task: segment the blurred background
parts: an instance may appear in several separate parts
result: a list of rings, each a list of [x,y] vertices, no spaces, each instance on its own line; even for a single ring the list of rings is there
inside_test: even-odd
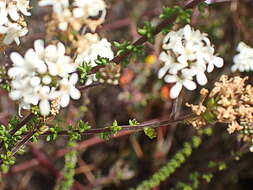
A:
[[[182,146],[184,142],[190,140],[197,130],[184,124],[173,127],[161,127],[157,129],[157,138],[150,140],[143,132],[133,133],[120,133],[117,138],[104,141],[95,136],[89,135],[83,135],[81,140],[78,144],[78,159],[75,171],[75,180],[72,190],[96,189],[107,190],[127,189],[136,186],[143,180],[147,179],[169,160]],[[170,86],[157,78],[157,71],[161,67],[161,63],[158,59],[161,49],[163,34],[155,36],[155,44],[146,43],[145,47],[146,53],[139,59],[130,59],[130,64],[122,70],[119,86],[102,85],[85,91],[80,101],[72,101],[68,109],[63,109],[60,114],[52,123],[65,128],[68,124],[73,124],[80,120],[88,121],[92,128],[96,128],[108,126],[115,120],[120,124],[127,124],[129,119],[135,119],[140,122],[149,120],[169,117],[172,107],[172,101],[169,97]],[[190,173],[197,171],[201,173],[211,172],[213,176],[210,183],[201,179],[199,189],[204,190],[248,190],[253,189],[253,153],[246,153],[239,157],[234,157],[234,153],[241,149],[243,145],[237,138],[235,134],[229,135],[224,126],[216,124],[213,128],[213,136],[205,137],[199,149],[194,151],[191,157],[167,180],[153,190],[166,190],[174,188],[179,181],[187,182]],[[242,41],[253,47],[253,0],[212,0],[210,5],[205,8],[204,13],[200,13],[198,9],[194,9],[191,24],[195,28],[207,33],[217,52],[225,61],[225,66],[208,75],[209,84],[205,88],[211,88],[214,82],[223,74],[230,74],[230,69],[238,42]],[[27,145],[25,154],[17,156],[17,162],[3,178],[4,179],[0,186],[0,190],[52,190],[59,180],[60,172],[63,167],[67,138],[63,136],[52,142],[46,142],[42,136],[38,143]],[[126,40],[132,41],[138,39],[137,28],[143,26],[144,21],[150,21],[155,24],[159,22],[159,15],[164,6],[182,5],[185,1],[173,0],[107,0],[108,11],[105,23],[97,29],[98,33],[111,42],[115,41],[122,42]],[[49,7],[38,8],[37,1],[33,0],[31,4],[33,8],[31,17],[27,18],[29,30],[29,34],[22,38],[22,45],[18,47],[14,46],[6,49],[5,54],[0,54],[0,65],[7,65],[11,62],[7,56],[14,50],[23,53],[33,46],[33,41],[40,38],[45,38],[45,17],[50,15],[51,11]],[[17,115],[17,105],[9,99],[7,94],[4,90],[0,90],[0,122],[6,124],[13,115]],[[183,97],[183,102],[197,103],[199,89],[193,92],[187,92]],[[223,168],[216,169],[209,166],[211,162],[224,163]],[[188,113],[189,109],[182,107],[181,114]],[[252,83],[252,73],[245,73],[251,76]]]

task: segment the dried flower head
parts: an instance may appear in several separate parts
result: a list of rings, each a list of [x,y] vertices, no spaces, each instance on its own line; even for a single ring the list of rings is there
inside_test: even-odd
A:
[[[229,133],[234,133],[232,132],[238,131],[242,132],[246,130],[249,131],[251,129],[252,133],[247,132],[247,135],[253,135],[253,90],[253,86],[249,84],[246,84],[248,77],[240,78],[242,77],[237,76],[229,78],[227,75],[223,75],[218,82],[216,82],[214,87],[204,101],[200,101],[199,105],[185,104],[190,107],[195,114],[209,123],[212,122],[216,122],[227,123],[228,127],[227,129]],[[196,122],[191,124],[196,125]],[[201,126],[196,127],[202,127]]]
[[[120,72],[120,65],[118,65],[114,63],[109,63],[109,64],[105,66],[106,67],[100,69],[100,73],[101,75],[99,81],[99,82],[104,83],[110,84],[117,85],[119,84]]]

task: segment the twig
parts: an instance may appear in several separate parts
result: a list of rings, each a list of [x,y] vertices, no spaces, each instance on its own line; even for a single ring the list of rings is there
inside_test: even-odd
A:
[[[170,18],[164,20],[159,24],[156,27],[153,34],[154,36],[158,34],[166,27],[170,24],[174,22],[176,20],[177,16],[176,14],[171,17],[168,17]],[[196,6],[200,3],[204,1],[205,0],[190,0],[186,2],[186,3],[183,7],[183,9],[188,9],[193,8]],[[131,52],[130,50],[126,50],[122,55],[115,56],[111,61],[117,64],[119,64],[124,58],[128,56]],[[148,41],[148,39],[146,36],[142,36],[134,42],[133,41],[132,45],[135,46],[141,45]],[[92,70],[88,73],[91,74],[96,73],[100,69],[104,67],[103,65],[99,65],[92,68]]]
[[[11,152],[13,156],[14,155],[15,155],[20,148],[24,146],[28,141],[29,143],[29,141],[34,134],[37,132],[34,131],[29,132],[26,136],[23,137],[21,141],[19,141],[13,148]],[[0,160],[0,164],[1,162],[3,160]]]
[[[151,128],[155,128],[163,126],[166,126],[175,125],[187,119],[191,118],[195,116],[194,114],[188,114],[174,120],[174,119],[165,120],[149,122],[145,122],[135,126],[127,125],[121,125],[121,130],[119,131],[138,131],[142,130],[147,127]],[[103,127],[105,128],[101,128],[91,129],[87,130],[80,134],[83,134],[81,135],[90,134],[98,134],[106,132],[111,132],[111,129],[108,127]],[[57,134],[60,135],[67,135],[69,134],[68,131],[61,131]],[[47,132],[43,134],[42,135],[42,136],[51,134],[51,132]],[[74,131],[80,133],[80,131],[78,130]]]
[[[76,87],[80,90],[87,90],[94,87],[101,85],[104,85],[101,83],[96,82],[94,83],[93,83],[89,85],[83,85]]]
[[[31,112],[28,116],[23,119],[20,123],[15,126],[15,128],[10,131],[10,135],[12,136],[21,128],[27,123],[34,117],[34,114],[32,113]],[[2,150],[3,144],[3,142],[1,142],[0,146],[0,150]],[[0,160],[0,165],[2,162],[2,160]]]
[[[135,126],[127,125],[122,125],[120,131],[127,131],[136,132],[142,130],[146,127],[152,128],[156,128],[162,126],[176,125],[177,123],[181,122],[186,119],[188,119],[194,116],[194,114],[188,114],[190,115],[183,116],[175,120],[172,119],[160,121],[146,122]],[[21,141],[16,144],[13,148],[11,152],[13,157],[14,154],[15,155],[18,150],[27,143],[30,139],[36,132],[37,131],[31,131],[23,137]],[[80,134],[83,134],[81,135],[88,134],[99,134],[105,132],[111,132],[111,129],[108,127],[103,127],[105,128],[91,129],[90,129]],[[59,132],[59,135],[67,135],[69,134],[68,131],[63,131]],[[47,132],[42,135],[49,135],[50,133],[51,132]],[[81,133],[79,132],[81,131],[77,130],[75,131]],[[0,160],[0,165],[2,162],[2,160]]]
[[[17,131],[31,120],[34,116],[34,115],[35,114],[31,113],[27,116],[18,124],[17,125],[15,128],[10,131],[10,135],[14,135]]]

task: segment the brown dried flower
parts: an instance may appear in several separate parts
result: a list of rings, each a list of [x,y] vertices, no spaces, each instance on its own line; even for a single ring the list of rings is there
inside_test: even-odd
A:
[[[60,98],[57,98],[51,101],[51,111],[50,109],[51,115],[55,116],[59,113],[60,107]]]
[[[105,67],[100,69],[100,72],[101,76],[99,82],[104,83],[110,84],[117,85],[119,84],[120,72],[121,68],[119,67],[121,66],[114,63],[110,63]]]
[[[229,78],[227,75],[223,75],[218,82],[215,83],[215,87],[211,91],[207,97],[207,89],[202,90],[202,97],[199,105],[194,105],[187,103],[186,105],[191,108],[194,113],[200,118],[197,120],[201,121],[201,117],[204,120],[209,123],[216,122],[227,123],[228,127],[227,129],[230,134],[236,131],[242,132],[245,130],[249,131],[249,130],[253,131],[252,129],[253,117],[253,86],[249,84],[246,84],[247,77],[242,78],[238,76],[233,77]],[[194,121],[190,122],[193,126],[199,128],[206,124],[203,122],[198,122]],[[246,135],[251,135],[248,131]],[[242,137],[245,139],[252,139],[250,138]]]

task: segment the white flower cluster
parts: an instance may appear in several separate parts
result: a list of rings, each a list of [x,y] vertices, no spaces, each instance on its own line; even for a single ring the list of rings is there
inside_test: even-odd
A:
[[[31,109],[31,106],[36,106],[38,104],[41,115],[46,116],[52,113],[52,101],[59,100],[59,106],[66,107],[69,103],[70,97],[76,100],[80,98],[80,92],[75,86],[78,80],[78,74],[70,74],[76,71],[76,66],[70,57],[65,55],[65,46],[60,42],[56,45],[49,45],[45,47],[43,40],[36,40],[34,43],[34,49],[29,49],[23,58],[19,53],[15,52],[11,53],[10,57],[13,63],[13,67],[8,70],[8,76],[12,79],[11,86],[11,91],[9,95],[12,100],[19,100],[19,110],[24,109]]]
[[[223,67],[223,59],[220,57],[214,55],[214,48],[211,44],[205,33],[201,33],[199,30],[195,30],[190,27],[190,25],[186,25],[185,27],[177,31],[172,31],[167,34],[164,39],[163,43],[163,47],[164,51],[160,55],[160,60],[164,62],[164,66],[159,70],[158,75],[159,78],[164,78],[165,82],[170,83],[175,83],[175,85],[171,88],[170,93],[170,97],[174,99],[174,98],[178,97],[183,86],[189,90],[193,90],[197,88],[196,82],[193,81],[194,77],[196,77],[197,84],[204,85],[207,83],[207,78],[204,72],[212,72],[215,66],[219,68]]]
[[[0,0],[0,32],[3,36],[3,43],[6,45],[10,45],[14,40],[18,46],[20,43],[19,37],[21,37],[27,34],[28,32],[27,25],[24,19],[23,15],[26,16],[31,16],[31,13],[27,11],[30,9],[29,4],[29,0]]]
[[[39,3],[40,6],[52,5],[54,14],[53,17],[58,25],[58,28],[63,31],[80,31],[81,28],[85,28],[83,29],[82,34],[78,34],[75,36],[78,40],[74,42],[72,39],[74,48],[77,48],[77,55],[75,61],[76,65],[79,65],[85,62],[85,63],[90,64],[91,67],[95,67],[97,65],[95,61],[99,56],[104,58],[113,59],[114,54],[111,48],[111,43],[104,38],[101,39],[97,33],[90,33],[85,30],[88,27],[94,32],[97,26],[103,23],[106,15],[106,5],[104,0],[75,0],[71,1],[65,0],[41,0]],[[94,81],[97,81],[95,74],[88,77],[86,85],[88,85]]]
[[[76,64],[79,65],[83,63],[83,62],[88,63],[89,63],[91,67],[93,67],[97,66],[96,62],[95,61],[97,60],[98,56],[105,58],[108,58],[109,60],[113,59],[114,55],[114,54],[111,48],[111,43],[106,40],[108,39],[102,38],[104,39],[99,39],[99,37],[95,34],[89,34],[88,32],[87,38],[93,38],[93,40],[90,44],[88,48],[84,49],[77,57],[75,61]],[[96,77],[94,73],[93,75],[90,75],[86,83],[86,85],[88,85],[92,83],[94,81],[96,81]]]
[[[243,72],[247,71],[245,72],[253,71],[253,48],[250,47],[243,42],[240,42],[237,47],[237,52],[238,50],[239,54],[235,55],[233,59],[234,64],[233,64],[231,68],[232,72],[238,71]]]
[[[50,5],[53,6],[54,16],[58,21],[58,28],[63,31],[67,31],[68,25],[72,25],[76,30],[79,30],[83,24],[87,25],[92,31],[95,31],[96,27],[104,22],[106,14],[106,5],[104,1],[102,0],[74,0],[72,4],[69,3],[69,0],[41,0],[39,3],[40,6],[46,6]]]

